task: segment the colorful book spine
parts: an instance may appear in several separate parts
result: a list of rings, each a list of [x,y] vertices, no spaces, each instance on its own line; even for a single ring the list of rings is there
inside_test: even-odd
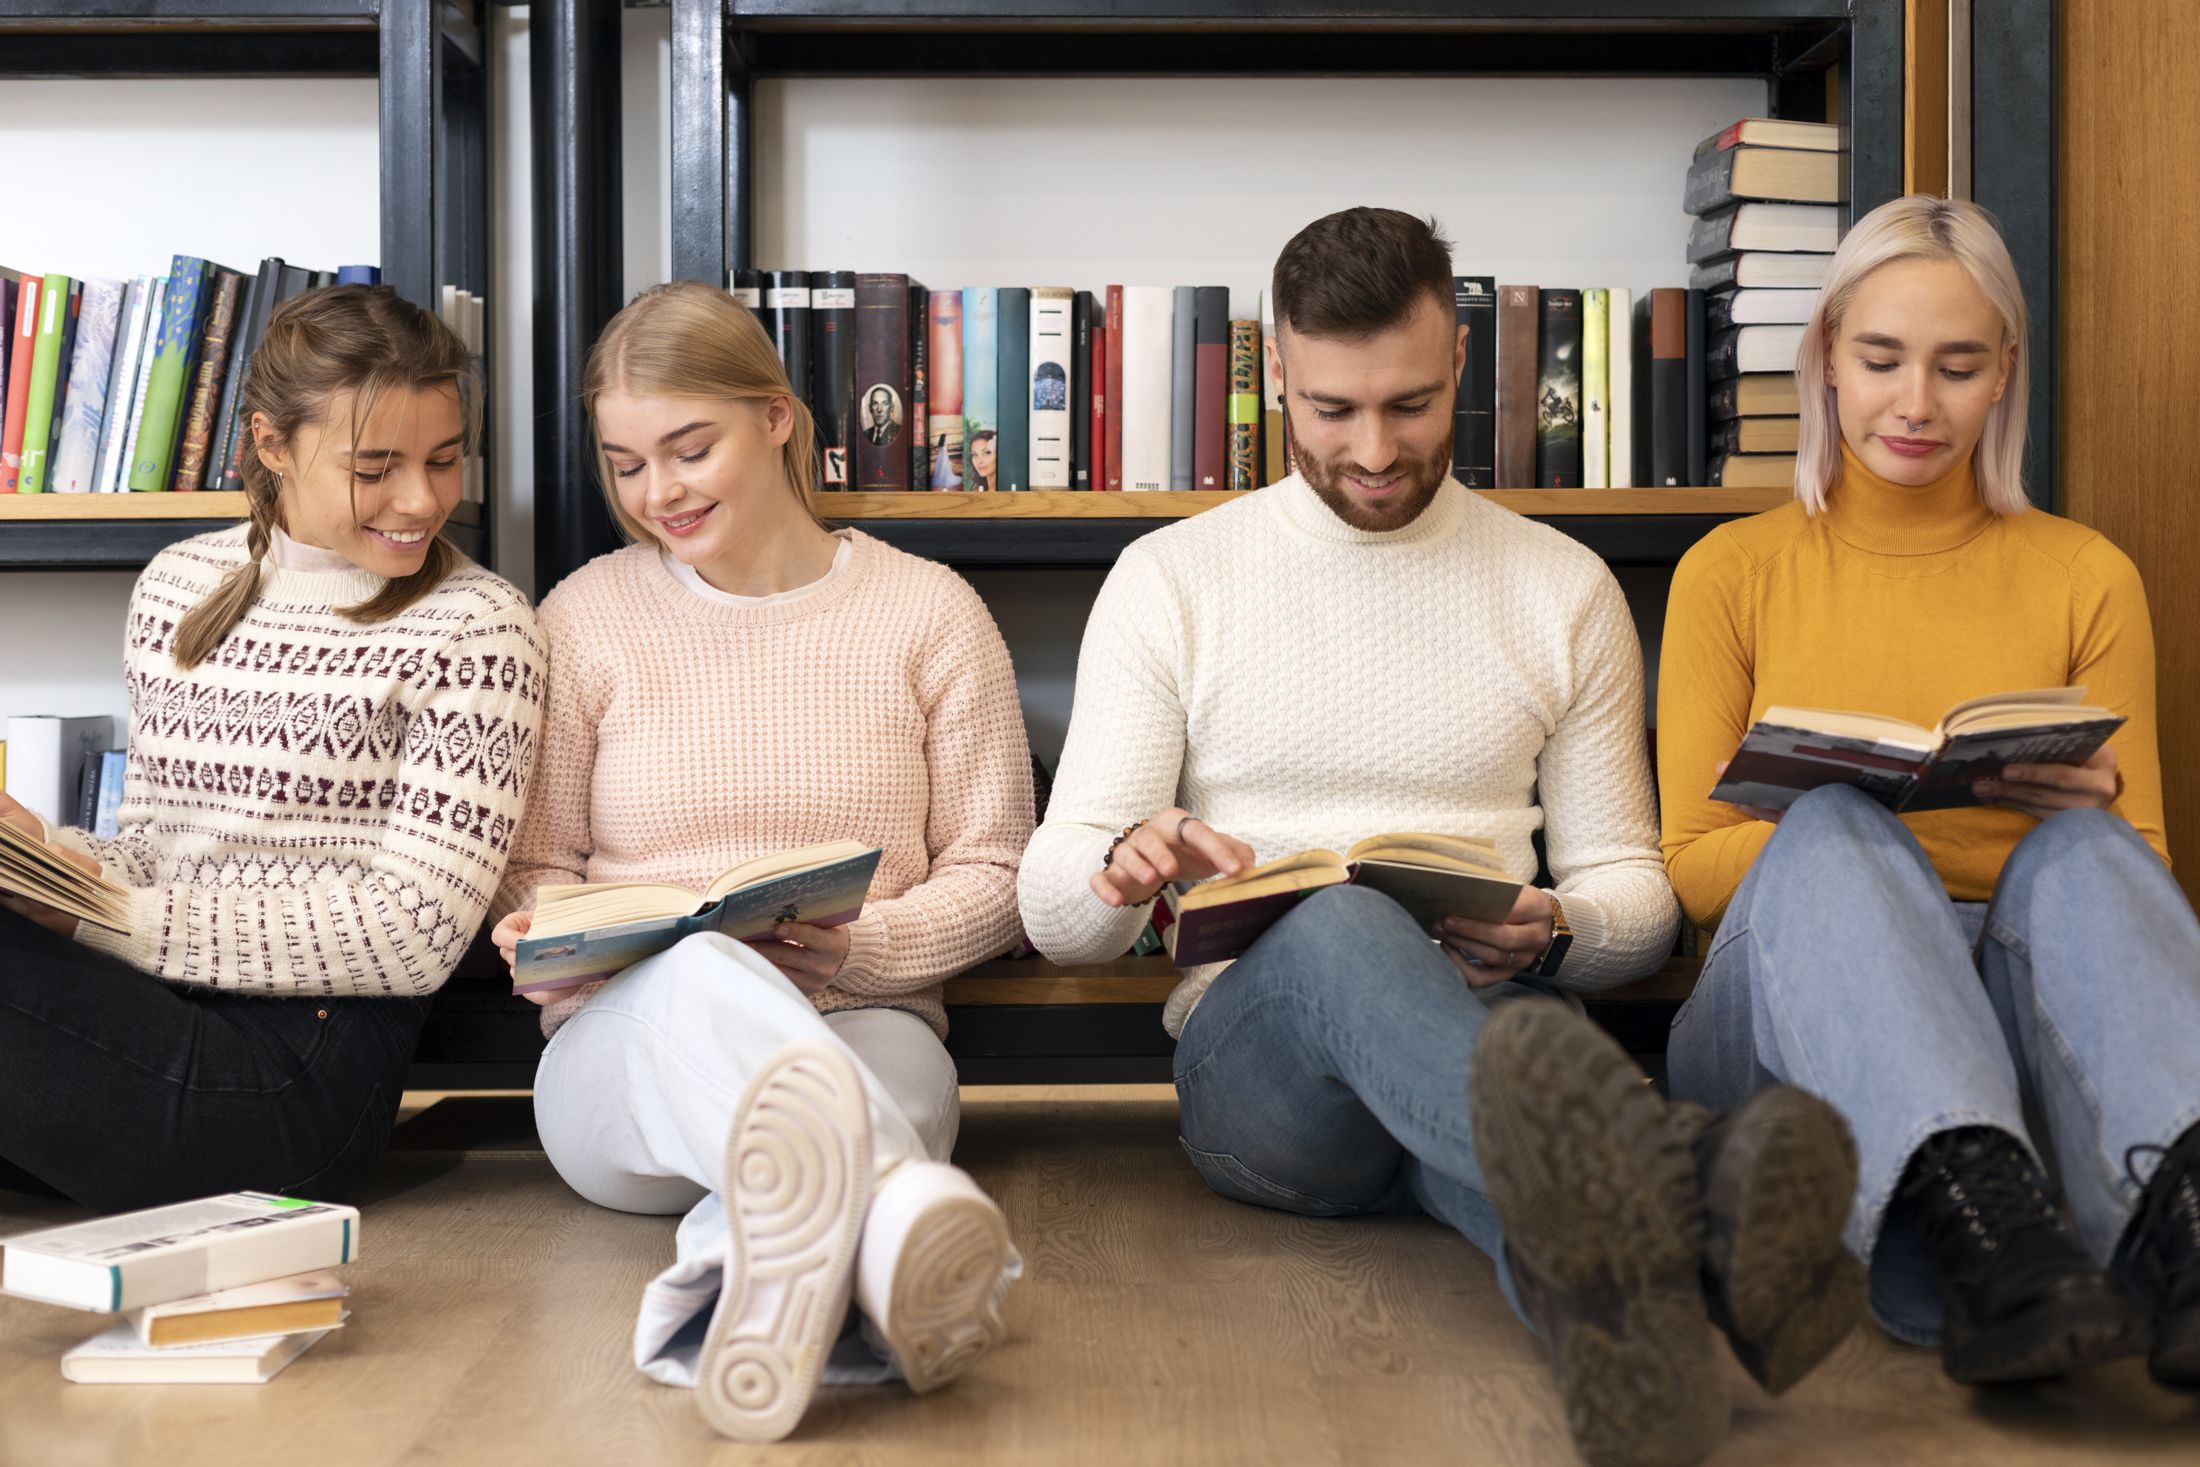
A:
[[[4,421],[0,421],[0,492],[19,493],[22,448],[27,414],[32,363],[37,343],[39,323],[40,278],[26,275],[21,278],[9,350],[8,386]]]
[[[813,271],[809,318],[811,333],[811,407],[815,420],[821,463],[820,487],[831,492],[851,488],[851,440],[855,430],[856,362],[856,274],[848,271]]]
[[[1288,422],[1279,354],[1276,350],[1276,324],[1270,291],[1263,289],[1259,297],[1259,330],[1262,341],[1262,479],[1263,483],[1279,481],[1295,471],[1289,445]]]
[[[1495,487],[1496,382],[1496,283],[1493,277],[1454,277],[1455,326],[1464,330],[1464,361],[1454,402],[1453,478],[1468,488]]]
[[[996,291],[989,287],[969,287],[963,291],[964,445],[962,487],[966,492],[991,492],[999,489],[998,332]]]
[[[928,396],[929,472],[922,486],[941,491],[960,491],[963,486],[964,448],[963,291],[957,289],[932,290],[928,302]]]
[[[1197,288],[1179,285],[1171,291],[1170,427],[1169,490],[1188,491],[1195,487],[1196,432],[1197,428]]]
[[[1024,491],[1030,488],[1031,395],[1030,390],[1031,357],[1030,326],[1032,292],[1027,287],[1001,287],[996,290],[996,317],[997,383],[999,422],[997,487],[1005,491]]]
[[[1093,396],[1092,359],[1094,297],[1090,291],[1073,292],[1071,307],[1070,375],[1070,435],[1071,489],[1090,490],[1096,487],[1092,474],[1092,400]]]
[[[1108,384],[1110,374],[1109,339],[1106,297],[1104,291],[1093,299],[1090,349],[1091,415],[1090,431],[1091,471],[1089,487],[1095,490],[1106,490],[1110,469],[1109,442],[1113,416]]]
[[[929,293],[923,285],[911,284],[907,291],[908,350],[910,362],[907,437],[909,468],[908,489],[921,490],[928,488],[930,472],[930,440]]]
[[[1260,488],[1261,388],[1259,322],[1247,318],[1229,321],[1227,389],[1228,465],[1224,487],[1235,492]]]
[[[1072,373],[1074,330],[1072,317],[1076,294],[1070,287],[1034,287],[1031,292],[1027,341],[1029,438],[1026,486],[1033,490],[1066,490],[1072,488]]]
[[[238,321],[238,307],[244,280],[237,272],[217,268],[199,362],[184,421],[172,487],[177,492],[194,492],[204,487],[213,426]]]
[[[1631,289],[1624,287],[1608,288],[1608,371],[1609,485],[1615,489],[1634,486],[1635,447],[1634,442],[1635,375],[1633,360],[1633,305]]]
[[[853,433],[854,476],[851,488],[879,492],[904,492],[910,489],[911,456],[908,447],[908,404],[904,392],[910,380],[910,287],[906,274],[865,273],[857,275],[854,290],[854,331],[856,418]]]
[[[112,353],[109,379],[104,394],[104,406],[90,486],[93,492],[112,492],[131,410],[138,358],[144,344],[151,284],[149,278],[141,276],[130,281],[124,290]]]
[[[1227,481],[1229,310],[1228,289],[1220,286],[1200,286],[1194,291],[1194,396],[1193,487],[1202,491],[1221,490]]]
[[[1546,289],[1539,292],[1539,357],[1536,456],[1538,486],[1549,488],[1577,488],[1582,486],[1582,370],[1581,291],[1573,289]]]
[[[1591,287],[1584,290],[1582,322],[1582,451],[1584,488],[1610,488],[1608,393],[1608,295],[1604,288]]]
[[[127,486],[133,492],[156,492],[169,488],[186,405],[185,399],[198,353],[200,333],[209,301],[208,262],[179,254],[173,258],[153,360],[137,431],[137,446],[131,462]]]
[[[1125,488],[1124,469],[1124,381],[1125,359],[1124,343],[1125,303],[1124,286],[1110,284],[1106,289],[1104,356],[1106,361],[1104,419],[1106,431],[1104,454],[1105,475],[1101,482],[1104,490],[1119,491]]]
[[[92,829],[97,838],[111,840],[119,836],[119,808],[123,798],[127,756],[123,751],[109,751],[101,754],[99,780]]]
[[[120,280],[94,280],[85,281],[67,382],[65,403],[52,462],[50,488],[56,493],[86,493],[92,491],[100,435],[112,372],[114,348],[125,287]]]
[[[72,309],[78,297],[74,281],[70,277],[50,274],[42,278],[36,336],[30,366],[24,423],[20,445],[18,491],[27,495],[45,491],[57,399],[67,371],[67,339],[73,319]]]
[[[113,468],[112,492],[129,492],[129,474],[135,461],[143,421],[146,396],[150,383],[162,323],[165,317],[166,277],[153,277],[147,307],[146,334],[139,353],[136,380],[129,395],[131,404],[120,456]]]
[[[367,264],[339,265],[335,273],[335,283],[339,285],[379,285],[381,278],[378,266]]]
[[[1528,488],[1538,484],[1536,465],[1538,409],[1538,337],[1539,293],[1538,286],[1501,285],[1498,291],[1497,330],[1495,474],[1498,488]]]

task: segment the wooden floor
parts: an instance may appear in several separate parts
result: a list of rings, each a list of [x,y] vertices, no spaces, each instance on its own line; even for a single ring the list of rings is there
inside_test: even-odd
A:
[[[413,1113],[362,1197],[364,1259],[352,1269],[354,1319],[266,1387],[75,1387],[60,1380],[57,1356],[100,1325],[96,1317],[0,1298],[0,1462],[12,1467],[407,1463],[644,1464],[747,1460],[828,1463],[1567,1463],[1575,1461],[1534,1343],[1501,1302],[1487,1261],[1427,1219],[1308,1221],[1226,1202],[1205,1193],[1174,1144],[1174,1098],[1162,1088],[967,1092],[961,1160],[1004,1204],[1030,1270],[1010,1301],[1011,1341],[948,1390],[920,1400],[893,1386],[827,1392],[789,1444],[750,1450],[715,1440],[683,1391],[652,1385],[630,1366],[630,1319],[640,1285],[670,1259],[673,1221],[600,1211],[569,1194],[536,1149],[526,1099],[450,1098]],[[1715,1462],[2009,1466],[2192,1461],[2200,1450],[2200,1409],[2150,1388],[2136,1364],[2049,1391],[1978,1396],[1947,1383],[1933,1358],[1866,1331],[1855,1336],[1809,1381],[1775,1404],[1732,1369],[1733,1433]],[[75,1216],[61,1206],[0,1192],[0,1235]]]

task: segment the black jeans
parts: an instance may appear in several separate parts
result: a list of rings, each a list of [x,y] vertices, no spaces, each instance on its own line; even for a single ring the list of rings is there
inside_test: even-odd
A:
[[[329,1200],[342,1196],[384,1149],[393,1128],[405,1077],[429,1004],[426,999],[265,997],[166,983],[0,908],[0,1187],[50,1191],[101,1211],[127,1210],[242,1189]]]

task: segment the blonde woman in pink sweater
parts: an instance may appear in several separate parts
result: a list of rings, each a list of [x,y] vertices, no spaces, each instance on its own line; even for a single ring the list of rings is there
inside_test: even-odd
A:
[[[639,1213],[682,1213],[675,1264],[646,1288],[635,1333],[637,1365],[658,1380],[694,1387],[709,1423],[740,1441],[776,1441],[796,1427],[819,1382],[904,1378],[920,1393],[949,1381],[998,1341],[1000,1295],[1018,1267],[999,1208],[948,1159],[959,1119],[955,1069],[943,1046],[942,980],[1009,947],[1018,935],[1015,872],[1033,823],[1029,758],[1009,655],[984,605],[954,573],[851,530],[829,531],[816,515],[814,429],[755,317],[722,292],[688,281],[647,290],[612,320],[592,351],[583,380],[608,501],[631,545],[580,568],[542,602],[551,670],[542,767],[497,906],[495,940],[509,962],[540,887],[578,881],[661,881],[700,890],[733,862],[831,839],[857,839],[884,851],[863,911],[845,927],[788,926],[758,945],[699,935],[547,1009],[535,1111],[546,1150],[568,1184],[600,1205]]]

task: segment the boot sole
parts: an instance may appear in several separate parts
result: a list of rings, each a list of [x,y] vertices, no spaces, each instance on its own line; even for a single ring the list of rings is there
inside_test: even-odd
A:
[[[1550,1355],[1570,1429],[1582,1456],[1595,1467],[1666,1467],[1699,1461],[1719,1444],[1729,1416],[1700,1284],[1703,1225],[1694,1157],[1667,1123],[1665,1105],[1615,1043],[1557,1002],[1525,1000],[1501,1006],[1484,1025],[1469,1086],[1474,1134],[1489,1197],[1505,1227],[1505,1249],[1557,1296]]]
[[[1801,1091],[1782,1086],[1761,1091],[1736,1112],[1704,1184],[1706,1210],[1715,1221],[1707,1247],[1711,1315],[1727,1332],[1737,1358],[1770,1394],[1779,1395],[1802,1379],[1849,1334],[1864,1313],[1865,1270],[1843,1244],[1842,1231],[1856,1184],[1858,1158],[1849,1129],[1830,1105]]]
[[[782,1049],[757,1073],[744,1094],[728,1138],[724,1172],[730,1237],[725,1283],[705,1338],[698,1371],[698,1405],[708,1424],[725,1436],[751,1444],[782,1440],[802,1420],[847,1313],[856,1248],[870,1186],[869,1115],[860,1079],[846,1055],[828,1046],[804,1044]]]
[[[2149,1353],[2153,1325],[2148,1314],[2132,1302],[2121,1298],[2103,1297],[2077,1310],[2067,1303],[2042,1306],[2042,1322],[2017,1321],[2004,1323],[1953,1351],[1943,1348],[1944,1369],[1951,1378],[1965,1385],[2003,1384],[2040,1380]]]
[[[992,1351],[1004,1335],[997,1297],[1010,1243],[1005,1221],[998,1208],[978,1198],[948,1197],[925,1208],[912,1226],[895,1265],[885,1336],[914,1393],[923,1394],[944,1386]]]

